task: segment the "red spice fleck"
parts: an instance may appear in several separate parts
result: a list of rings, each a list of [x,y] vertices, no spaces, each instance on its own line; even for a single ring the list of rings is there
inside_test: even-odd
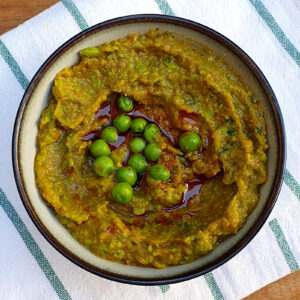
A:
[[[66,171],[67,175],[71,175],[74,171],[74,167],[73,167],[66,169]]]
[[[162,224],[163,225],[167,226],[172,224],[172,223],[166,216],[162,214],[163,215],[161,215],[157,218],[156,219],[157,222]]]
[[[144,222],[143,219],[139,218],[136,218],[135,220],[134,218],[133,225],[137,227],[141,227]]]
[[[174,221],[181,221],[183,217],[183,214],[175,213],[174,212],[171,216]]]
[[[129,222],[125,220],[122,220],[123,222],[131,232],[132,231],[132,227],[131,229],[132,224]]]
[[[80,195],[76,193],[77,194],[75,194],[72,196],[73,200],[77,200],[76,201],[80,200]]]
[[[117,229],[115,225],[115,223],[113,223],[107,227],[106,232],[107,233],[114,235],[116,233],[116,229]]]

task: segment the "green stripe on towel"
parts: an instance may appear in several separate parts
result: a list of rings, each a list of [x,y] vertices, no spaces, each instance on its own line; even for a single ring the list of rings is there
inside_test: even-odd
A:
[[[204,277],[207,284],[210,289],[211,293],[212,293],[215,300],[223,300],[224,298],[220,290],[212,273],[212,272],[205,274]]]
[[[35,259],[59,297],[61,300],[71,299],[71,297],[56,274],[52,267],[34,239],[8,199],[0,187],[0,204],[4,211],[11,221],[20,235],[24,242],[27,247]],[[4,43],[0,39],[0,53],[3,58],[24,90],[26,89],[29,84],[29,82],[25,75],[16,61]]]
[[[62,3],[66,8],[72,16],[78,25],[81,30],[88,28],[88,24],[77,7],[73,2],[74,1],[68,0],[61,0]]]
[[[291,272],[295,271],[300,268],[299,267],[297,262],[292,252],[291,251],[287,241],[278,222],[276,218],[269,222],[269,225],[275,236],[278,245],[289,267]]]
[[[26,89],[29,83],[28,79],[26,77],[20,68],[18,64],[3,42],[0,39],[0,53],[3,58],[13,73],[20,84],[23,88],[24,89]]]
[[[294,45],[288,38],[284,32],[280,27],[272,15],[264,5],[261,0],[249,0],[259,14],[262,18],[286,51],[297,64],[300,68],[300,53]],[[300,185],[288,170],[285,170],[284,182],[296,196],[300,201]]]
[[[166,0],[155,0],[155,1],[157,4],[159,8],[163,14],[168,15],[175,16],[175,15],[172,9],[169,4]]]
[[[4,211],[11,221],[23,240],[28,249],[31,253],[44,273],[56,292],[60,299],[65,300],[71,299],[71,296],[65,288],[53,269],[47,259],[44,255],[40,248],[33,238],[26,226],[17,213],[12,205],[9,201],[4,193],[0,187],[0,204]]]
[[[298,182],[296,180],[288,170],[285,170],[284,181],[285,183],[295,195],[298,199],[299,201],[300,199],[300,186]]]
[[[160,288],[162,292],[162,293],[166,293],[170,288],[170,286],[168,285],[161,285]]]
[[[280,27],[272,15],[260,0],[249,0],[259,14],[262,18],[286,51],[297,64],[300,68],[300,53],[294,45],[288,38],[284,32]],[[285,170],[284,182],[296,196],[300,201],[300,185],[288,170]]]
[[[260,0],[249,0],[259,14],[273,33],[282,46],[296,63],[300,68],[300,53],[294,45],[288,38],[284,32],[280,27],[272,15]]]

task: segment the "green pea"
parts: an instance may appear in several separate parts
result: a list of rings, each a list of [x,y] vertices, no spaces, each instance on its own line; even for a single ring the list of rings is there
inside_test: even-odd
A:
[[[114,125],[120,133],[121,132],[125,132],[130,128],[131,122],[131,118],[129,116],[125,115],[118,115],[114,120]]]
[[[105,156],[109,155],[111,151],[109,147],[105,141],[101,139],[99,139],[92,143],[90,147],[90,151],[91,153],[94,157]]]
[[[90,47],[88,48],[87,48],[80,50],[80,54],[81,56],[92,57],[96,57],[100,55],[100,51],[99,48],[95,47]]]
[[[150,170],[150,177],[157,180],[166,181],[170,178],[170,172],[169,168],[162,164],[156,164],[152,166]]]
[[[101,137],[106,141],[111,143],[115,143],[117,141],[118,137],[118,136],[117,132],[115,128],[111,126],[107,126],[109,127],[104,128],[101,134]]]
[[[151,143],[147,145],[144,151],[144,153],[147,159],[153,162],[157,161],[161,155],[162,153],[161,149],[159,147],[156,143]]]
[[[147,125],[147,121],[146,120],[141,118],[136,118],[138,119],[134,119],[131,124],[131,129],[133,133],[142,133]]]
[[[118,169],[116,173],[116,180],[119,182],[126,182],[131,185],[133,185],[136,183],[137,179],[137,175],[135,171],[132,167],[122,167]]]
[[[185,132],[180,136],[179,141],[179,146],[182,151],[186,153],[196,151],[201,145],[201,139],[199,135],[193,132]]]
[[[118,105],[119,109],[123,111],[124,112],[128,112],[132,110],[133,108],[133,103],[132,99],[129,98],[124,96],[120,96],[118,100]]]
[[[146,145],[146,143],[142,138],[136,137],[135,138],[134,137],[130,143],[130,148],[133,153],[135,153],[142,152],[144,149]]]
[[[112,190],[112,196],[115,201],[121,204],[125,204],[131,201],[131,200],[133,196],[133,191],[132,186],[125,182],[120,182],[115,185]]]
[[[160,130],[156,124],[149,124],[151,125],[147,125],[144,132],[144,136],[146,140],[146,141],[150,143],[155,141],[161,134]]]
[[[114,169],[114,164],[112,160],[109,157],[105,156],[99,156],[93,163],[93,167],[98,176],[104,177],[111,173]]]
[[[128,161],[128,165],[132,167],[137,173],[141,173],[145,171],[147,167],[147,163],[144,157],[140,154],[134,154],[136,155],[132,155]]]

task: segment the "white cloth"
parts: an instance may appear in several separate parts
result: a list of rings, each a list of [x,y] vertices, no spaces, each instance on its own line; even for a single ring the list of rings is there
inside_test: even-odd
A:
[[[212,272],[212,276],[204,276],[168,287],[149,287],[125,285],[100,278],[81,269],[59,254],[42,236],[35,227],[24,209],[15,185],[11,159],[11,140],[15,116],[24,91],[20,83],[22,76],[15,70],[19,75],[19,82],[13,72],[10,57],[6,56],[4,46],[0,44],[1,53],[0,58],[0,151],[1,155],[0,164],[0,283],[1,299],[140,299],[238,299],[244,297],[265,285],[297,269],[300,263],[300,200],[300,121],[300,98],[299,94],[300,78],[300,0],[277,1],[233,0],[193,0],[187,1],[169,0],[169,8],[164,1],[141,0],[76,0],[74,3],[89,26],[119,16],[142,13],[170,13],[199,22],[220,32],[236,43],[251,56],[265,74],[274,90],[280,104],[285,122],[287,141],[287,168],[289,172],[286,176],[279,199],[269,219],[251,243],[230,261]],[[17,63],[27,79],[31,79],[39,67],[50,54],[65,41],[81,30],[67,8],[73,3],[68,0],[60,2],[16,28],[2,35],[1,39]],[[27,228],[29,233],[25,229],[7,203],[9,200],[16,212]],[[47,260],[55,273],[46,277],[48,265]],[[38,248],[43,252],[45,258],[41,258]],[[35,240],[36,244],[29,238],[28,233]],[[218,289],[213,288],[213,278]],[[56,291],[50,283],[56,285]],[[57,292],[63,286],[65,290]],[[57,284],[57,276],[61,286]],[[269,12],[274,18],[270,18]]]

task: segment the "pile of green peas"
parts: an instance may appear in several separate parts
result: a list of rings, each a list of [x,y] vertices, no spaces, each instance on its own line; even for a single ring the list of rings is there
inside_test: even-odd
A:
[[[131,129],[132,133],[139,134],[143,134],[144,138],[138,137],[134,137],[129,144],[130,149],[133,154],[128,161],[128,166],[119,168],[116,172],[115,177],[117,182],[112,189],[112,196],[115,201],[122,204],[128,203],[133,198],[133,190],[132,186],[137,182],[137,174],[143,173],[146,169],[148,165],[147,160],[151,162],[156,162],[163,153],[156,142],[161,135],[159,127],[155,124],[148,124],[146,120],[142,118],[137,118],[132,121],[129,115],[121,114],[116,117],[113,121],[113,126],[109,126],[103,129],[101,133],[101,138],[93,142],[90,147],[91,154],[96,158],[93,163],[93,168],[98,176],[105,177],[114,171],[115,167],[113,162],[109,156],[111,152],[109,145],[106,143],[115,143],[118,138],[118,132],[124,133]],[[180,137],[179,142],[179,146],[184,153],[195,151],[201,146],[201,138],[196,133],[190,132],[185,132]],[[170,176],[170,172],[169,168],[162,164],[155,164],[151,166],[149,174],[151,178],[165,182],[169,180]],[[133,108],[133,100],[121,95],[118,99],[118,108],[125,113],[130,112]]]

